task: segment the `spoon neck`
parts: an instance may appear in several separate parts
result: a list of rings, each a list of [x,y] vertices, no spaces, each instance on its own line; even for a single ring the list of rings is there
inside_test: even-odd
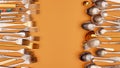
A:
[[[114,8],[110,9],[103,10],[105,11],[115,11],[116,9],[116,11],[119,10],[120,10],[120,8]]]
[[[109,54],[120,54],[120,52],[106,52]]]
[[[107,30],[107,32],[119,32],[120,30]]]
[[[108,60],[99,60],[95,59],[91,61],[94,62],[105,62],[110,63],[114,63],[114,61]]]
[[[120,44],[120,42],[101,42],[101,44],[112,44],[110,45],[116,44]]]
[[[120,3],[120,0],[106,0],[109,1],[116,3]]]

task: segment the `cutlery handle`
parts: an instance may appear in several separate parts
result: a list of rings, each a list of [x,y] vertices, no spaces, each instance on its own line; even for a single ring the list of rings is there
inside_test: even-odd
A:
[[[16,61],[18,59],[10,59],[8,60],[7,60],[0,62],[0,65],[2,65],[6,64],[10,62]]]
[[[109,1],[117,3],[120,3],[120,0],[107,0]]]
[[[94,59],[93,62],[105,62],[110,63],[114,63],[114,61],[108,60],[98,60]]]
[[[0,4],[0,7],[5,8],[10,8],[8,7],[12,8],[16,8],[18,6],[15,4]]]

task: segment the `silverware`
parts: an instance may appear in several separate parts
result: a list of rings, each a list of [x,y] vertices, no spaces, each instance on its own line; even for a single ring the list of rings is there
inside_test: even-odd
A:
[[[113,26],[109,26],[97,25],[94,24],[90,21],[84,23],[80,26],[84,29],[87,30],[92,31],[96,28],[110,28],[119,29],[120,27],[119,25]]]
[[[17,53],[24,54],[26,53],[25,49],[15,50],[8,50],[0,49],[0,52],[11,53],[15,53],[13,52]]]
[[[79,58],[80,60],[88,62],[87,61],[92,61],[92,62],[107,62],[107,63],[114,63],[114,61],[113,60],[108,60],[108,58],[105,58],[105,59],[102,58],[101,57],[96,57],[92,55],[90,52],[84,52],[81,54]],[[97,59],[101,58],[100,60]],[[103,59],[103,60],[102,60]]]
[[[92,38],[94,39],[91,39],[84,43],[84,49],[90,49],[88,48],[98,47],[102,44],[111,44],[109,45],[117,44],[115,45],[120,44],[120,42],[111,42],[113,41],[109,42],[102,42],[98,39],[96,38]]]
[[[114,30],[107,30],[103,28],[99,28],[99,30],[95,33],[101,35],[102,35],[108,32],[110,33],[111,32],[120,32],[120,29]]]
[[[120,54],[120,52],[107,51],[108,50],[103,49],[99,49],[96,51],[96,55],[99,56],[105,56],[107,54]]]
[[[87,8],[87,14],[91,16],[99,14],[102,12],[113,11],[119,11],[120,9],[120,8],[116,8],[106,9],[102,9],[102,10],[94,6],[92,8],[91,6],[88,10]]]
[[[95,6],[101,9],[105,9],[109,7],[120,7],[120,4],[110,4],[107,2],[103,0],[99,1],[97,1],[95,2]]]
[[[108,23],[119,25],[120,25],[119,20],[120,19],[112,21],[111,20],[107,20],[103,17],[99,15],[94,15],[92,18],[92,23],[97,24],[95,25],[100,25],[107,22]]]

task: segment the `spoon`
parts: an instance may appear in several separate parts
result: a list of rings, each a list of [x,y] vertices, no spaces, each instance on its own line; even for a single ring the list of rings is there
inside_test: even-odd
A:
[[[120,52],[111,52],[107,51],[104,49],[99,49],[96,51],[96,55],[99,56],[105,56],[107,54],[120,54]]]
[[[97,34],[102,35],[108,32],[120,32],[120,29],[116,30],[107,30],[103,28],[99,28],[97,32]]]
[[[94,24],[90,21],[84,23],[80,26],[84,29],[89,31],[93,31],[95,28],[114,28],[119,29],[120,27],[120,26],[106,26],[96,25]]]
[[[120,7],[120,5],[118,4],[107,4],[109,3],[103,0],[100,0],[95,2],[95,6],[101,9],[106,9],[108,7]]]
[[[106,12],[104,11],[99,13],[101,14],[100,15],[103,17],[109,17],[116,18],[120,18],[120,16],[116,16],[110,15]]]
[[[106,58],[104,60],[100,59],[102,60],[97,60],[97,58],[101,58],[102,57],[97,57],[93,56],[90,52],[84,52],[80,55],[79,59],[82,61],[90,61],[95,62],[95,61],[99,62],[103,62],[114,63],[114,61],[110,60],[105,60]]]
[[[107,22],[108,23],[120,25],[119,20],[120,19],[112,21],[104,19],[102,16],[98,15],[94,15],[93,17],[92,15],[92,22],[97,25],[100,25]]]
[[[106,9],[103,10],[102,8],[102,10],[94,6],[91,7],[87,9],[87,14],[91,16],[99,14],[102,12],[112,11],[116,11],[120,10],[120,8],[118,8]]]
[[[97,47],[98,47],[102,44],[110,44],[111,45],[116,44],[120,44],[120,42],[102,42],[98,39],[96,38],[92,38],[94,39],[91,39],[84,43],[84,49],[86,50],[90,48]]]

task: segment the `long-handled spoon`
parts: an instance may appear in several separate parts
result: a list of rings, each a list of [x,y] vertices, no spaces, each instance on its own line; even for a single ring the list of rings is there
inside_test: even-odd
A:
[[[99,29],[96,33],[100,35],[102,35],[108,32],[120,32],[120,29],[114,30],[107,30],[103,28],[99,28]]]
[[[102,12],[113,11],[119,11],[120,9],[120,8],[118,8],[106,9],[102,10],[94,6],[92,8],[91,6],[88,10],[87,8],[87,14],[91,16],[99,14]]]
[[[88,61],[97,62],[95,61],[99,62],[103,62],[114,63],[114,61],[110,60],[106,59],[108,60],[105,60],[106,58],[104,60],[100,59],[102,60],[97,60],[97,59],[102,57],[97,57],[93,56],[90,52],[84,52],[80,55],[79,59],[83,61]]]
[[[106,9],[108,7],[120,7],[120,4],[110,4],[107,2],[103,0],[100,0],[95,2],[95,6],[101,9]]]
[[[100,12],[100,15],[103,17],[107,17],[118,18],[119,20],[120,16],[116,16],[108,14],[107,12],[103,11],[104,12]]]
[[[115,25],[117,26],[109,26],[97,25],[94,24],[90,21],[84,23],[80,26],[84,29],[87,30],[92,31],[96,28],[110,28],[119,29],[120,27],[120,26]]]
[[[108,23],[120,25],[119,20],[120,19],[112,21],[111,20],[107,20],[103,17],[100,15],[95,15],[93,16],[92,17],[92,22],[95,24],[99,25],[107,22]]]
[[[90,49],[88,48],[98,47],[102,44],[110,44],[111,45],[116,44],[120,44],[120,42],[102,42],[98,39],[96,38],[94,38],[89,40],[85,43],[84,44],[84,49]]]
[[[96,52],[97,56],[105,56],[107,54],[120,54],[120,52],[113,52],[107,51],[104,49],[98,49]]]

